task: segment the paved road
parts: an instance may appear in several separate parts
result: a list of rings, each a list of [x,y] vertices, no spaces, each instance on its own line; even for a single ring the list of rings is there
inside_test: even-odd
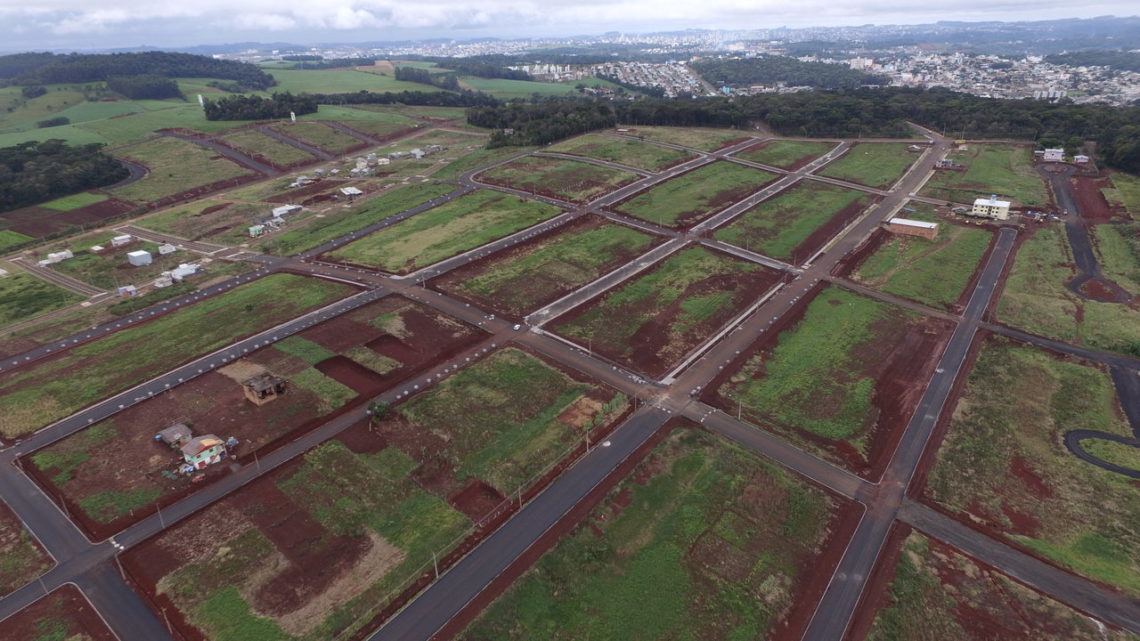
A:
[[[190,240],[167,234],[150,230],[130,224],[117,227],[115,231],[130,235],[157,243],[165,243],[207,255],[212,256],[231,249],[227,246]]]

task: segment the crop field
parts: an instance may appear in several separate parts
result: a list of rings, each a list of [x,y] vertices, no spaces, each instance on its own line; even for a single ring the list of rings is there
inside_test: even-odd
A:
[[[53,562],[26,530],[17,516],[4,504],[0,501],[0,596],[6,595],[29,582],[52,566]]]
[[[0,327],[23,321],[48,312],[82,301],[84,297],[73,293],[25,272],[13,271],[4,277],[0,277]]]
[[[499,185],[582,204],[594,200],[639,178],[636,174],[579,162],[546,157],[527,156],[478,174],[478,180],[495,185]]]
[[[8,229],[0,229],[0,252],[5,251],[10,248],[36,239],[34,237],[15,231]]]
[[[800,319],[789,319],[790,325],[773,338],[764,336],[754,348],[708,387],[716,404],[823,457],[839,463],[860,474],[873,474],[885,461],[906,424],[936,364],[936,356],[950,336],[949,325],[836,287],[827,287],[810,300]]]
[[[699,247],[694,247],[675,253],[632,280],[579,307],[551,323],[554,330],[601,354],[654,376],[662,375],[690,351],[773,286],[780,276],[772,270]]]
[[[935,638],[945,641],[972,641],[980,639],[1001,639],[1005,641],[1036,641],[1044,639],[1063,639],[1073,641],[1126,641],[1136,637],[1098,625],[1096,621],[1013,580],[1006,575],[981,564],[940,542],[913,532],[905,539],[889,589],[867,636],[867,641],[906,641]]]
[[[343,154],[355,147],[360,147],[366,144],[357,139],[322,122],[299,122],[295,123],[281,123],[269,126],[273,130],[318,148],[335,155]]]
[[[810,141],[779,140],[763,142],[735,154],[733,156],[749,161],[790,170],[798,169],[836,147],[835,143]]]
[[[946,158],[965,166],[966,171],[946,170],[937,170],[921,191],[921,195],[942,200],[970,204],[977,198],[995,194],[1022,206],[1035,207],[1045,207],[1050,201],[1049,190],[1044,180],[1033,167],[1032,147],[1021,145],[984,144],[971,146],[966,152],[952,151]]]
[[[74,584],[65,584],[0,623],[0,638],[13,641],[118,641],[116,635],[109,630],[101,618]]]
[[[133,222],[137,226],[191,240],[202,240],[227,245],[235,245],[249,241],[248,228],[271,210],[274,205],[264,204],[233,203],[220,200],[202,200],[188,205],[172,208]]]
[[[134,326],[0,375],[0,436],[11,439],[21,436],[109,395],[143,381],[201,354],[348,295],[352,291],[349,287],[335,283],[285,274],[275,274],[251,282],[142,324]],[[275,295],[288,290],[289,296]]]
[[[30,455],[28,465],[37,481],[49,488],[49,495],[67,502],[70,514],[83,516],[83,525],[96,537],[113,533],[150,514],[155,501],[168,501],[201,487],[177,472],[182,461],[177,452],[154,440],[155,432],[178,421],[188,424],[196,435],[212,433],[224,439],[234,436],[240,442],[229,454],[248,460],[256,451],[316,427],[341,408],[355,406],[483,337],[476,329],[403,298],[392,296],[317,325],[125,410]],[[265,371],[289,381],[285,395],[258,407],[245,399],[240,384]],[[229,474],[224,465],[206,469],[206,475]],[[100,454],[107,451],[117,452],[112,458]]]
[[[354,264],[373,266],[395,273],[408,273],[531,226],[558,215],[559,209],[550,205],[488,190],[473,192],[368,235],[325,255]]]
[[[935,307],[953,311],[990,244],[992,233],[982,229],[947,224],[943,222],[940,226],[938,238],[932,240],[911,236],[889,234],[873,253],[860,263],[852,278],[856,281],[888,293],[905,297]]]
[[[998,319],[1005,324],[1040,335],[1107,351],[1135,354],[1140,347],[1140,314],[1134,305],[1103,302],[1079,297],[1064,286],[1079,274],[1072,261],[1069,245],[1062,229],[1054,227],[1040,227],[1023,243],[1018,251],[997,308]],[[1136,258],[1120,254],[1102,252],[1102,273],[1135,272]]]
[[[458,637],[466,641],[685,639],[721,640],[766,638],[783,624],[813,575],[830,571],[816,565],[836,522],[837,502],[810,485],[706,433],[684,427],[673,432],[566,537],[559,542]]]
[[[742,130],[732,130],[700,128],[660,127],[636,127],[631,129],[626,135],[638,138],[678,145],[708,152],[714,151],[749,138],[749,134]]]
[[[802,181],[749,209],[715,232],[714,238],[769,256],[798,263],[807,259],[876,200],[873,195],[816,181]]]
[[[817,174],[869,186],[885,188],[900,178],[919,156],[921,152],[909,152],[907,143],[856,143],[843,156],[829,163]]]
[[[104,194],[93,193],[89,192],[82,192],[60,198],[38,205],[40,207],[57,211],[70,211],[107,200],[108,196]]]
[[[401,405],[391,417],[371,427],[363,423],[129,552],[125,563],[165,608],[173,607],[207,638],[217,641],[260,639],[326,639],[364,627],[409,581],[430,568],[434,551],[440,557],[511,492],[581,439],[584,428],[616,418],[625,400],[597,384],[574,378],[523,352],[508,348],[489,356]]]
[[[264,159],[277,166],[284,167],[308,163],[317,161],[316,157],[303,150],[282,142],[254,129],[246,129],[219,137],[219,141],[235,148],[258,159]]]
[[[116,150],[116,155],[135,161],[147,167],[150,171],[144,178],[136,182],[114,190],[115,197],[136,201],[154,201],[195,188],[230,178],[248,175],[253,172],[209,150],[187,141],[169,137],[161,138]]]
[[[646,251],[656,242],[653,237],[628,227],[609,223],[598,217],[588,216],[573,221],[559,228],[556,233],[547,234],[446,274],[432,282],[433,288],[472,302],[479,306],[512,317],[519,318],[595,279]]]
[[[690,226],[743,199],[779,177],[769,172],[725,161],[716,161],[680,175],[655,186],[617,205],[615,209],[624,213],[668,227],[685,227]]]
[[[653,172],[658,172],[695,157],[688,152],[659,146],[624,138],[611,137],[599,134],[586,134],[548,147],[547,151],[571,154],[613,162],[630,166]]]
[[[1062,435],[1070,430],[1088,429],[1131,438],[1133,432],[1122,414],[1111,377],[1101,367],[995,337],[986,341],[968,380],[930,474],[924,495],[974,525],[1006,538],[1059,565],[1087,577],[1116,587],[1135,597],[1140,595],[1140,558],[1134,553],[1140,543],[1140,490],[1131,479],[1076,458],[1063,446]]]

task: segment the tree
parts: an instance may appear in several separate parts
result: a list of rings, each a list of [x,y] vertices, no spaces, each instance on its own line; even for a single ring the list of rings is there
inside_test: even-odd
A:
[[[366,410],[370,418],[370,423],[375,423],[383,421],[390,413],[391,409],[390,404],[382,401],[371,401],[368,405]]]

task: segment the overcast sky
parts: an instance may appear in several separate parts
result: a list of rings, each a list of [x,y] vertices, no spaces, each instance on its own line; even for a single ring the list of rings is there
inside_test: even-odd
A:
[[[1136,5],[1133,1],[1013,0],[958,0],[940,3],[897,0],[669,0],[177,0],[0,0],[0,50],[81,49],[140,46],[180,46],[248,41],[297,43],[383,41],[431,38],[518,37],[593,34],[611,31],[640,32],[667,29],[702,28],[746,29],[785,26],[799,27],[872,24],[913,24],[946,20],[1034,20],[1105,15],[1136,15]]]

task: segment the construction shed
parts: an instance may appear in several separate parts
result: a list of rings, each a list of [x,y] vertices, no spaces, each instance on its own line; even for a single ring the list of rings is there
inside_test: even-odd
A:
[[[920,237],[932,240],[936,238],[938,233],[938,223],[928,222],[896,217],[889,220],[886,226],[887,230],[894,234]]]
[[[173,448],[179,448],[185,443],[192,439],[192,433],[190,428],[184,423],[179,422],[158,432],[155,436],[155,441],[160,441]]]
[[[247,380],[243,384],[243,391],[247,400],[258,406],[264,405],[286,392],[287,388],[287,381],[268,372],[264,372]]]

